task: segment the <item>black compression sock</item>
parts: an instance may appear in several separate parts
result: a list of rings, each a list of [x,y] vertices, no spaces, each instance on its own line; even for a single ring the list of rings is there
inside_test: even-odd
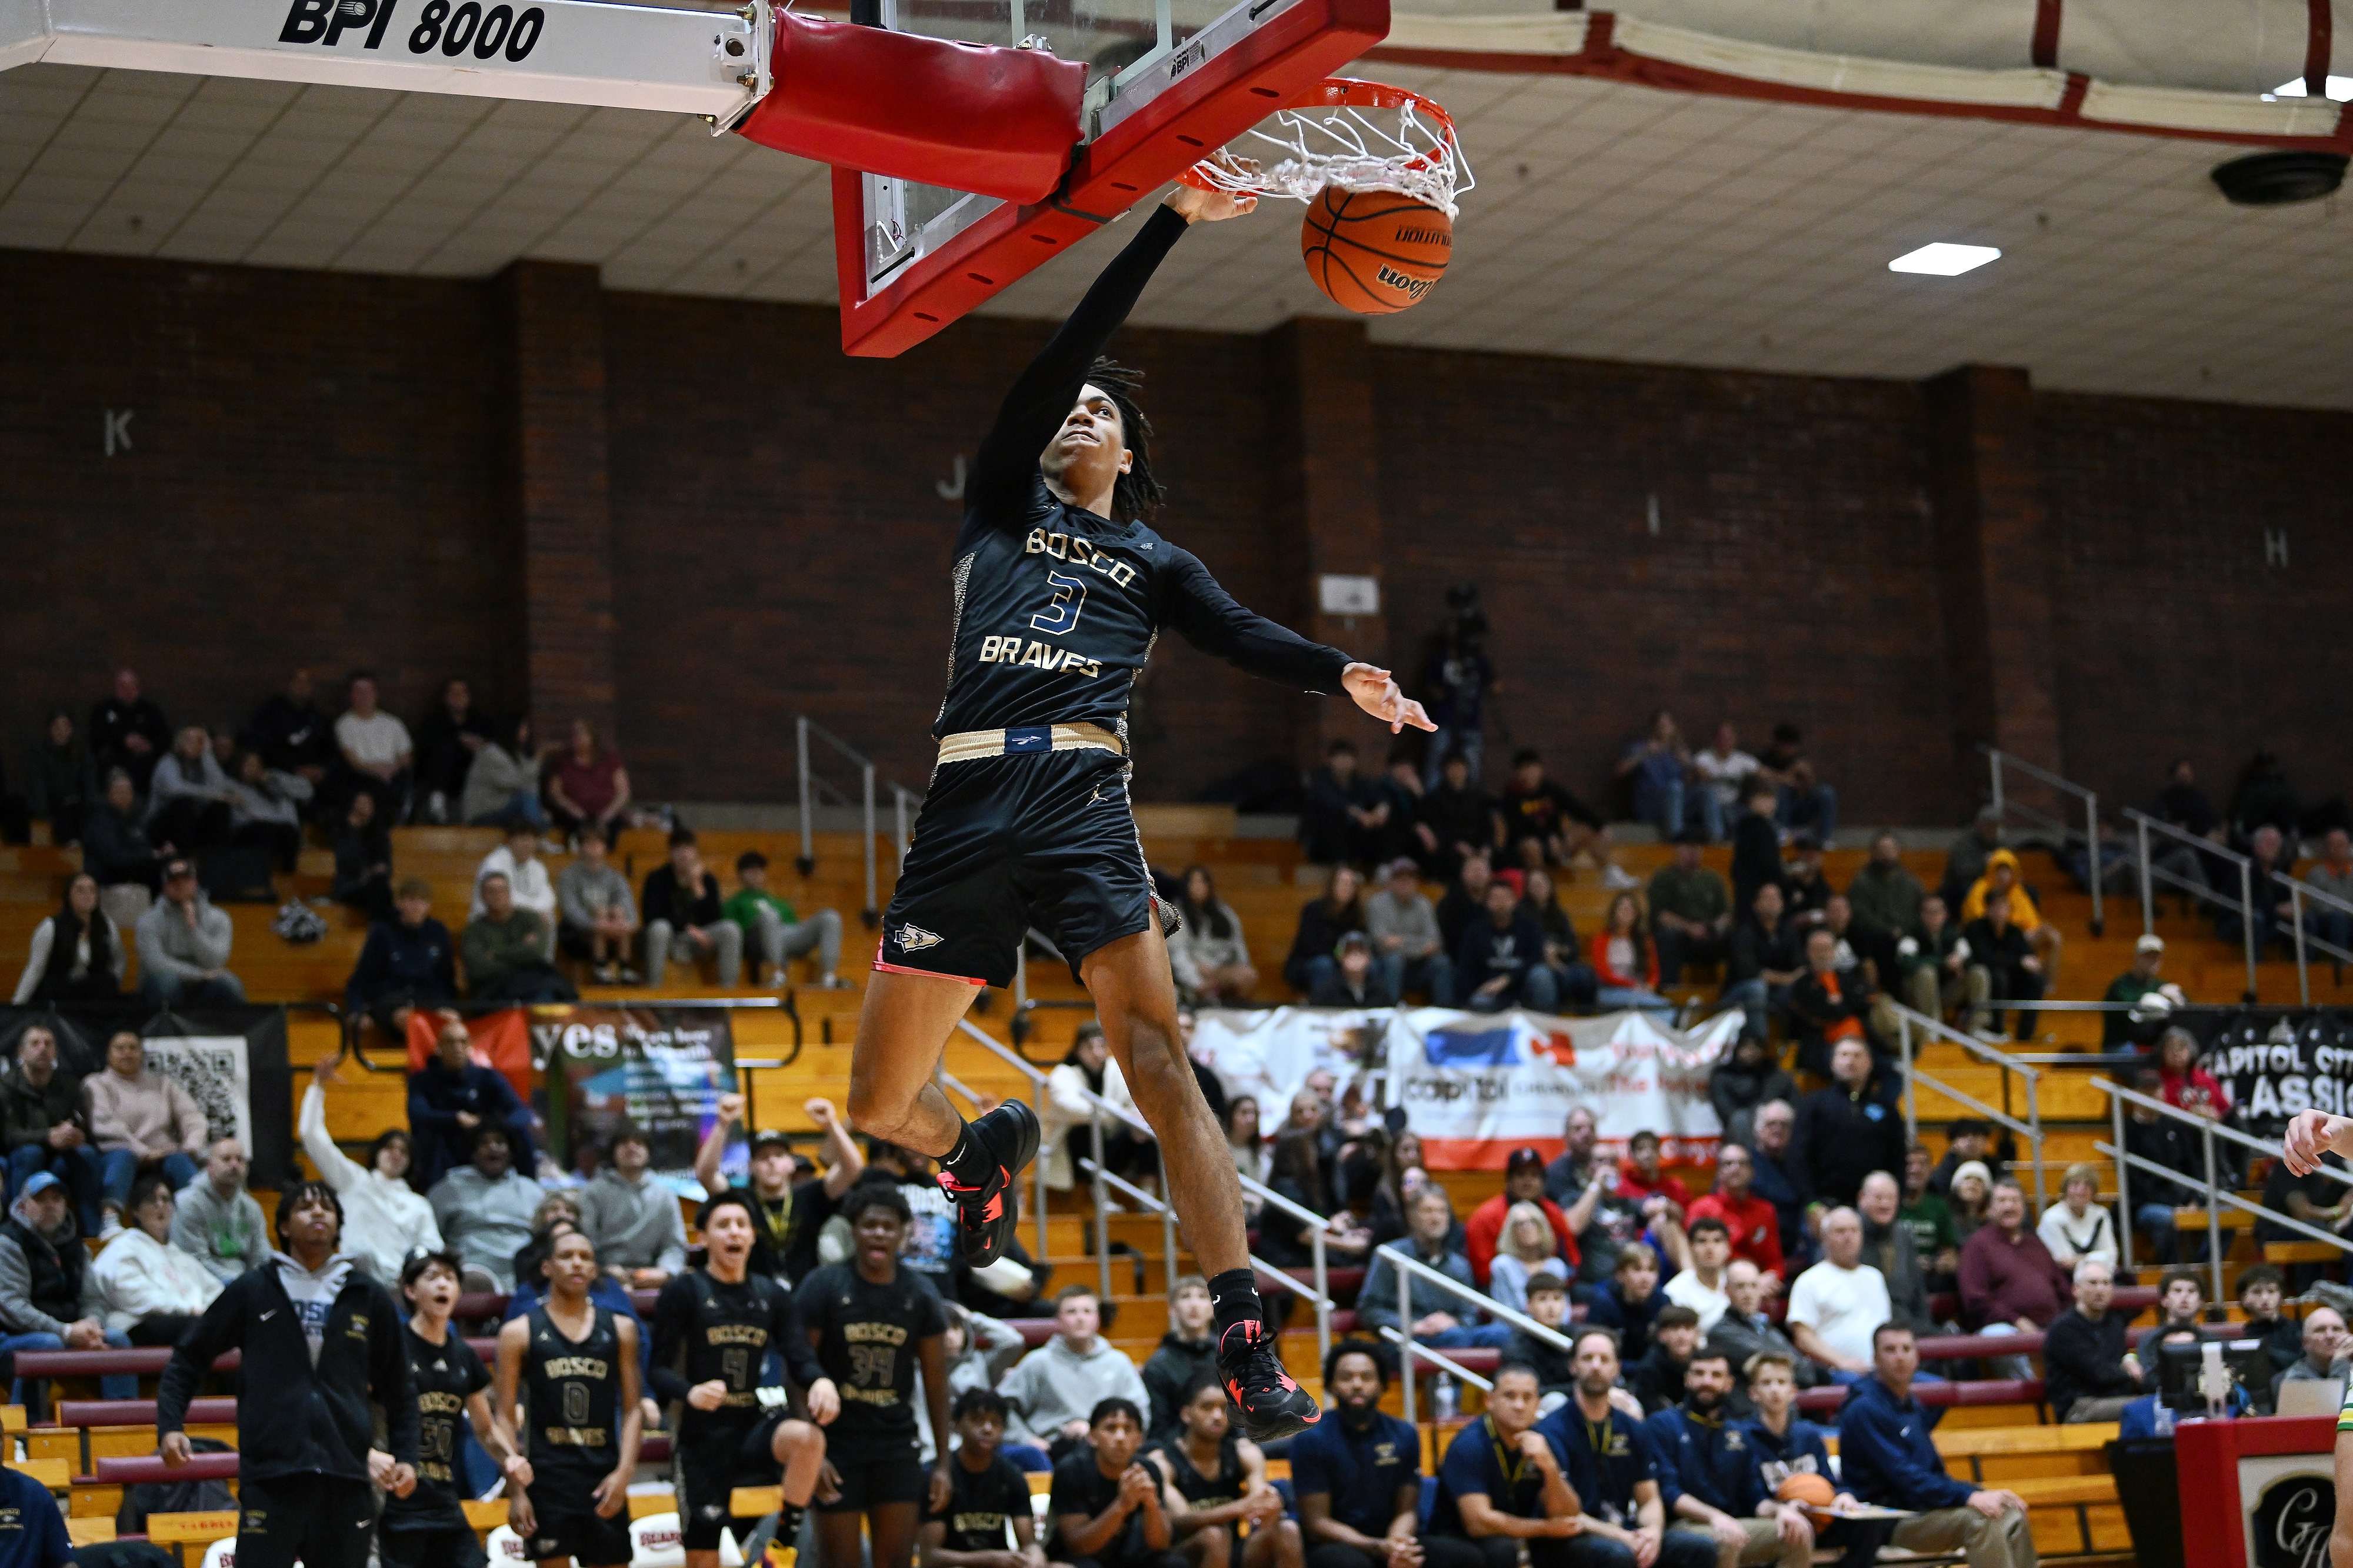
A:
[[[972,1123],[961,1123],[956,1145],[938,1162],[942,1170],[955,1178],[960,1185],[976,1188],[990,1173],[991,1158],[988,1151],[973,1135]]]
[[[1263,1306],[1256,1289],[1254,1271],[1247,1268],[1222,1272],[1208,1281],[1213,1302],[1215,1326],[1221,1343],[1226,1331],[1236,1323],[1246,1321],[1263,1322]]]
[[[796,1547],[803,1526],[805,1512],[804,1505],[785,1501],[780,1504],[776,1532],[774,1539],[786,1547]]]

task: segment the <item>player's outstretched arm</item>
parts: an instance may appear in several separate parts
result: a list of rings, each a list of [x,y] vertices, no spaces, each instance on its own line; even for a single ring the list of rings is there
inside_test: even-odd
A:
[[[2284,1152],[2289,1171],[2300,1177],[2319,1167],[2324,1154],[2330,1152],[2353,1160],[2353,1118],[2331,1115],[2316,1110],[2306,1110],[2292,1120],[2284,1134]]]

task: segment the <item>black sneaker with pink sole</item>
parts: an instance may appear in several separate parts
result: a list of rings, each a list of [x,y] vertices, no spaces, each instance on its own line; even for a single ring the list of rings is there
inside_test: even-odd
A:
[[[987,1174],[976,1184],[967,1185],[943,1169],[937,1180],[959,1209],[963,1256],[972,1269],[985,1268],[1001,1258],[1018,1224],[1020,1173],[1036,1156],[1040,1142],[1040,1125],[1029,1104],[1010,1100],[970,1124],[967,1135],[986,1155]]]
[[[1245,1436],[1261,1444],[1293,1436],[1320,1421],[1320,1407],[1285,1371],[1277,1342],[1257,1320],[1244,1320],[1229,1326],[1220,1338],[1218,1354],[1220,1374],[1229,1398],[1240,1413]]]

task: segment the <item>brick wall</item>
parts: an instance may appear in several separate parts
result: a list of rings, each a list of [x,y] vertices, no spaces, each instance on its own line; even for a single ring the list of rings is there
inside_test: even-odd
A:
[[[494,709],[529,694],[515,303],[498,283],[279,272],[0,251],[0,450],[12,593],[0,631],[0,751],[15,758],[47,701],[95,698],[111,661],[132,661],[174,714],[240,714],[294,662],[376,665],[401,712],[419,712],[444,671],[469,673]],[[1378,348],[1369,355],[1389,658],[1409,670],[1452,582],[1483,586],[1504,679],[1493,740],[1542,746],[1579,789],[1605,794],[1610,760],[1662,701],[1696,735],[1727,714],[1755,741],[1778,719],[1803,724],[1852,822],[1955,818],[1972,799],[1970,706],[1954,692],[1932,491],[1932,402],[1916,384]],[[1044,326],[973,320],[894,363],[844,360],[829,310],[564,289],[599,309],[606,396],[616,729],[645,796],[785,800],[791,795],[791,716],[807,711],[920,788],[945,650],[948,555],[960,508],[940,495]],[[2342,467],[2353,416],[2034,393],[2031,416],[2052,585],[2045,641],[2070,771],[2137,799],[2167,753],[2189,751],[2217,789],[2259,740],[2278,745],[2307,794],[2336,793],[2353,756],[2339,722],[2342,605],[2353,544]],[[1145,371],[1174,504],[1163,522],[1245,602],[1297,623],[1310,605],[1293,446],[1283,438],[1284,340],[1139,330],[1118,347]],[[1141,795],[1183,799],[1265,757],[1292,755],[1314,721],[1310,705],[1172,643],[1157,655],[1136,714]],[[129,407],[131,450],[103,455],[104,411]],[[2264,529],[2287,531],[2290,566],[2264,565]]]

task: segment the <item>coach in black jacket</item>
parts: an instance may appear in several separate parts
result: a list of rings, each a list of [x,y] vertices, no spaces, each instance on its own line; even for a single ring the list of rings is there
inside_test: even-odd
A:
[[[335,1250],[343,1220],[337,1195],[322,1182],[302,1182],[285,1192],[277,1213],[281,1252],[229,1284],[179,1343],[160,1384],[157,1423],[162,1458],[170,1468],[186,1464],[192,1450],[184,1428],[188,1405],[216,1356],[232,1348],[242,1350],[243,1393],[238,1403],[240,1512],[237,1551],[241,1568],[290,1568],[298,1558],[311,1568],[365,1568],[375,1515],[369,1459],[374,1428],[371,1402],[383,1407],[391,1458],[377,1478],[397,1496],[414,1489],[419,1421],[399,1316],[387,1289]]]

